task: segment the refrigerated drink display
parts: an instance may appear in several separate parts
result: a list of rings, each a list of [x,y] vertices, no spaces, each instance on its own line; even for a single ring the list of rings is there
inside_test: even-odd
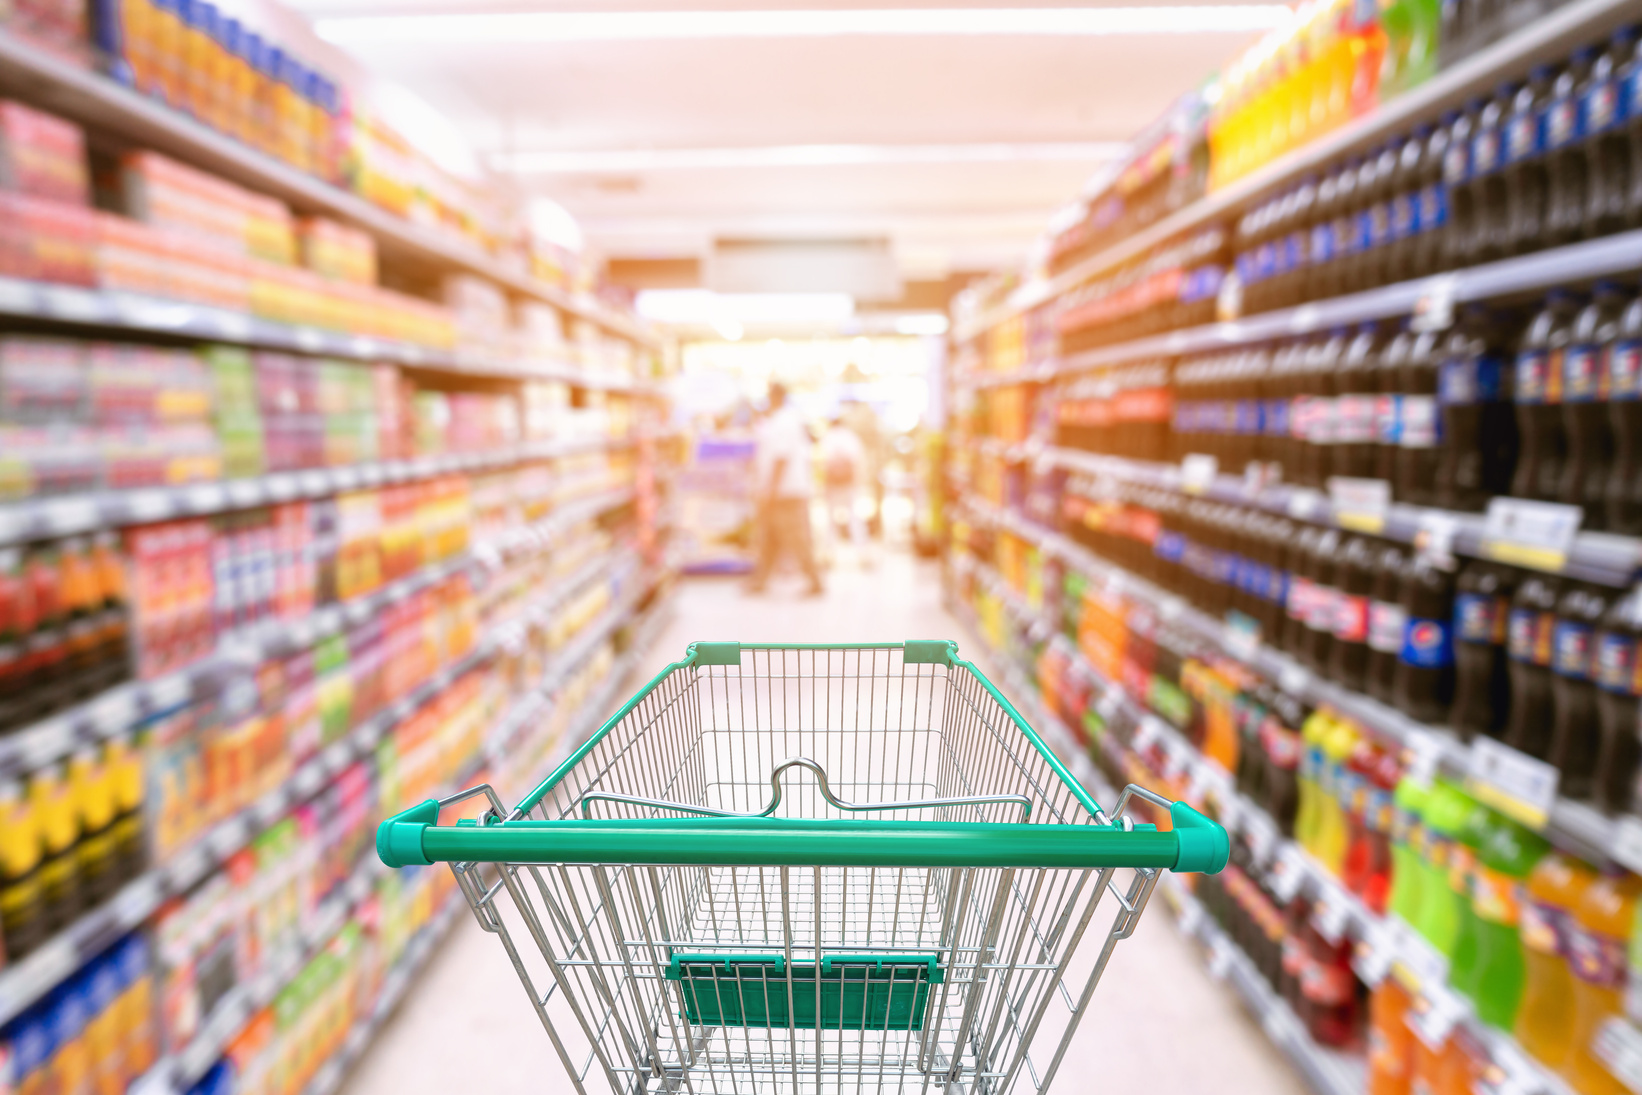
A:
[[[1525,1049],[1551,1068],[1562,1068],[1573,1044],[1574,1010],[1568,1006],[1574,991],[1571,969],[1574,913],[1597,876],[1579,861],[1556,851],[1544,856],[1532,869],[1525,886],[1520,914],[1520,932],[1525,964],[1524,994],[1512,1032]]]

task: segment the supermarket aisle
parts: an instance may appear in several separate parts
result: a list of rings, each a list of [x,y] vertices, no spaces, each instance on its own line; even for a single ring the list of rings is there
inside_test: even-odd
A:
[[[1159,897],[1134,937],[1118,948],[1059,1087],[1070,1095],[1087,1091],[1097,1078],[1102,1088],[1142,1090],[1158,1095],[1212,1090],[1229,1095],[1299,1095],[1305,1086],[1242,1010],[1230,989],[1211,980]],[[345,1086],[346,1095],[445,1095],[463,1091],[568,1093],[571,1089],[500,945],[462,911],[452,932]],[[888,557],[876,572],[834,571],[824,600],[802,600],[798,578],[776,579],[771,597],[747,598],[731,580],[686,581],[678,592],[674,621],[645,659],[648,669],[627,682],[630,692],[695,640],[890,641],[922,637],[955,637],[972,657],[979,647],[941,607],[936,568],[899,554]],[[1192,1052],[1180,1052],[1184,1034]]]

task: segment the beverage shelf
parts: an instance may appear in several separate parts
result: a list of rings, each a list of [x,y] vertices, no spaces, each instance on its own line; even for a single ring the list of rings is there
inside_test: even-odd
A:
[[[644,385],[633,378],[581,369],[568,362],[498,361],[414,343],[347,334],[316,327],[277,322],[226,309],[129,293],[0,277],[0,316],[94,330],[194,339],[366,361],[388,361],[412,367],[490,377],[563,381],[579,387],[624,391],[636,390]]]
[[[1265,312],[1230,321],[1179,329],[1165,334],[1140,338],[1065,356],[1006,374],[974,373],[956,380],[962,386],[993,387],[1024,383],[1039,383],[1105,366],[1140,359],[1205,352],[1402,316],[1474,302],[1506,299],[1642,270],[1642,230],[1634,230],[1338,297]]]
[[[954,338],[961,343],[1177,236],[1221,217],[1232,215],[1274,189],[1421,122],[1434,121],[1445,110],[1459,108],[1473,97],[1491,94],[1500,81],[1523,76],[1536,64],[1557,60],[1636,18],[1635,0],[1575,0],[1438,73],[1418,87],[1383,104],[1371,112],[1279,158],[1052,277],[1022,285],[1008,301],[956,326]]]
[[[252,149],[87,68],[75,66],[4,32],[0,32],[0,91],[23,95],[34,105],[98,130],[119,135],[124,141],[180,158],[195,166],[287,202],[299,211],[325,213],[373,234],[382,253],[428,267],[466,271],[600,325],[608,331],[649,346],[659,346],[657,336],[635,320],[593,299],[537,280],[468,243],[398,217],[354,195]]]

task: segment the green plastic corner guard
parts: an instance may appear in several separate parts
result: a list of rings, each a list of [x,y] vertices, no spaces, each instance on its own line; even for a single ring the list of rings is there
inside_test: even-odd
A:
[[[1170,807],[1172,831],[1160,832],[1152,825],[1048,824],[707,817],[624,820],[515,820],[485,825],[438,825],[439,802],[429,799],[384,820],[377,829],[377,853],[386,866],[428,865],[434,862],[639,863],[666,865],[730,865],[1084,868],[1129,867],[1216,874],[1229,860],[1229,838],[1222,826],[1180,801]],[[700,666],[739,664],[744,650],[900,650],[908,664],[941,664],[969,671],[1000,705],[1092,818],[1101,808],[1015,708],[972,663],[958,659],[956,644],[946,640],[877,644],[749,644],[722,642],[690,644],[685,658],[664,668],[520,803],[514,814],[525,813],[550,792],[612,728],[674,671]]]

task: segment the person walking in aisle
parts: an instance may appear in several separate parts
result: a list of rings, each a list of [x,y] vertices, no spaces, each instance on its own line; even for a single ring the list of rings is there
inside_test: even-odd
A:
[[[867,463],[866,451],[857,434],[843,423],[841,416],[834,416],[820,442],[829,545],[837,543],[835,531],[841,522],[848,531],[858,564],[869,570],[872,564],[866,527],[860,511],[860,489],[866,479]]]
[[[798,413],[788,402],[786,387],[774,382],[769,387],[769,411],[755,430],[754,486],[759,534],[756,565],[748,589],[753,594],[763,593],[778,555],[790,555],[799,565],[809,581],[808,596],[819,596],[824,592],[813,551],[810,510],[811,481],[810,434]]]

